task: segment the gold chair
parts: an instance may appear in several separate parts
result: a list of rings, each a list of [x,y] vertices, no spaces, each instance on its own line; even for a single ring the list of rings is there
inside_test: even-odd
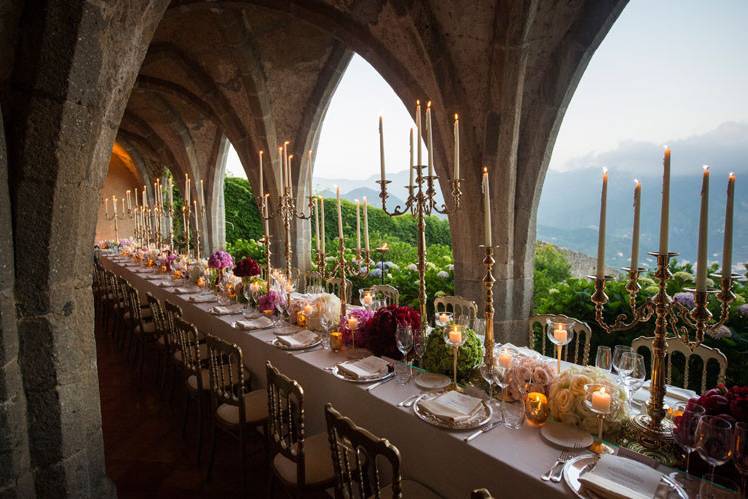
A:
[[[199,465],[202,451],[203,433],[203,415],[204,395],[209,394],[210,382],[210,376],[204,359],[201,359],[200,352],[201,347],[200,338],[197,328],[180,317],[176,319],[176,331],[182,357],[182,366],[185,376],[185,385],[187,394],[185,402],[182,431],[183,437],[186,437],[190,406],[193,401],[197,403],[197,425],[198,431],[197,454],[197,461]]]
[[[303,286],[302,289],[307,293],[309,292],[309,288],[316,287],[321,289],[325,289],[325,283],[320,274],[316,271],[306,271],[302,274],[301,278]]]
[[[411,480],[403,479],[401,475],[401,460],[399,450],[386,439],[377,437],[365,429],[358,426],[349,418],[343,416],[329,403],[324,407],[335,476],[335,494],[337,498],[369,497],[416,498],[423,499],[440,497],[422,483]],[[382,476],[388,476],[388,471],[392,481],[386,485],[382,483]],[[389,462],[389,470],[381,469],[380,463]]]
[[[326,288],[327,292],[340,296],[340,292],[339,291],[342,283],[341,279],[336,277],[326,279]],[[350,304],[352,299],[352,283],[348,278],[345,281],[346,286],[346,290],[345,303]]]
[[[701,344],[692,351],[689,345],[680,338],[672,337],[667,339],[666,352],[666,384],[673,385],[673,358],[683,356],[682,383],[677,385],[686,388],[690,388],[691,378],[692,358],[700,359],[702,366],[699,394],[707,391],[707,378],[710,364],[716,363],[718,368],[715,384],[724,383],[728,364],[727,356],[718,349]],[[652,342],[655,338],[640,336],[632,341],[631,347],[634,352],[644,347],[649,353],[649,359],[652,358],[653,351]]]
[[[127,285],[127,292],[129,300],[129,321],[131,325],[131,343],[134,347],[133,361],[137,364],[137,368],[139,380],[142,381],[144,369],[146,350],[148,346],[156,341],[156,326],[151,317],[145,317],[143,313],[143,304],[140,299],[138,291],[133,286]]]
[[[482,489],[477,489],[472,491],[471,495],[471,499],[493,499],[493,497],[490,492],[486,489],[484,488],[480,488]]]
[[[264,427],[268,419],[268,402],[267,391],[263,389],[250,391],[246,382],[241,347],[210,335],[206,336],[208,350],[211,403],[213,414],[212,440],[208,468],[208,480],[211,476],[215,457],[216,431],[220,430],[237,439],[239,444],[243,496],[247,493],[246,472],[246,447],[249,431],[265,432]]]
[[[585,322],[559,314],[543,314],[530,317],[528,323],[528,344],[529,348],[537,351],[544,355],[555,356],[554,346],[547,337],[546,333],[547,321],[573,321],[571,328],[574,334],[571,342],[562,348],[562,359],[568,362],[584,366],[588,365],[589,360],[591,336],[592,332],[590,326]],[[537,340],[541,342],[537,346]],[[540,327],[538,336],[538,326]]]
[[[478,310],[476,302],[460,296],[442,296],[434,299],[434,306],[436,313],[445,312],[452,312],[454,320],[465,319],[469,325],[476,318]]]
[[[304,392],[299,383],[282,374],[268,361],[266,365],[268,409],[267,437],[272,473],[269,478],[269,497],[273,496],[274,477],[278,479],[286,490],[297,496],[304,497],[308,491],[323,491],[333,485],[335,478],[327,435],[323,432],[309,437],[305,436],[304,421]]]
[[[177,334],[177,319],[182,316],[182,310],[180,306],[176,305],[166,299],[164,302],[164,318],[165,334],[158,339],[163,342],[165,365],[164,388],[170,390],[169,401],[171,403],[173,399],[174,389],[176,385],[176,378],[178,373],[181,369],[181,358],[176,354],[181,351]],[[170,383],[166,376],[170,375]]]
[[[394,287],[390,285],[384,284],[380,284],[371,286],[371,290],[374,295],[380,294],[384,296],[387,300],[387,304],[390,305],[390,304],[399,305],[399,298],[400,294],[398,290]]]

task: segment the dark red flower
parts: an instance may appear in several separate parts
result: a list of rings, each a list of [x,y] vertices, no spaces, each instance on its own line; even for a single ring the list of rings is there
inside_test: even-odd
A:
[[[249,257],[245,257],[237,263],[237,264],[234,268],[233,273],[238,277],[252,277],[260,274],[261,270],[259,265],[253,258]]]
[[[370,320],[367,325],[368,335],[368,349],[378,356],[386,356],[397,359],[402,358],[402,355],[397,348],[396,339],[397,324],[409,324],[413,330],[415,335],[419,334],[420,328],[420,313],[410,307],[404,306],[389,305],[378,310]]]

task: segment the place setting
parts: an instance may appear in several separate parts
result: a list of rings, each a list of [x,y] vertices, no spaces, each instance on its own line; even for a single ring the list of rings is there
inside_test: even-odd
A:
[[[370,355],[363,358],[354,360],[349,360],[336,364],[330,368],[331,374],[339,379],[354,383],[368,384],[380,382],[394,378],[395,374],[394,366],[389,362],[379,357]]]
[[[293,351],[305,351],[317,347],[322,344],[322,337],[318,334],[314,332],[306,330],[302,330],[295,333],[282,335],[276,335],[274,339],[271,342],[272,345],[282,350]]]

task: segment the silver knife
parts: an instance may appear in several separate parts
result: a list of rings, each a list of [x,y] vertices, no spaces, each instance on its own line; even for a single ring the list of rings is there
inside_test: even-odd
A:
[[[501,423],[501,421],[496,421],[485,426],[479,430],[468,436],[463,439],[465,442],[469,442],[474,439],[478,437],[478,436],[491,430]]]
[[[373,384],[366,388],[366,392],[370,392],[374,389],[394,379],[394,376],[391,376],[391,377]]]

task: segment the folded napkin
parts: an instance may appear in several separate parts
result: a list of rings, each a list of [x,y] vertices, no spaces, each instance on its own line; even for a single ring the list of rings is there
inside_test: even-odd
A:
[[[687,402],[689,399],[699,397],[694,391],[679,387],[667,385],[666,388],[666,396],[673,399],[683,402]],[[648,392],[650,391],[651,383],[650,379],[644,383],[642,388]]]
[[[208,303],[217,301],[217,297],[213,294],[209,294],[194,294],[189,296],[188,299],[190,302],[197,303]]]
[[[583,487],[606,499],[650,499],[655,497],[663,474],[647,465],[631,459],[613,455],[603,454],[592,469],[580,476],[579,480]]]
[[[173,286],[173,282],[172,282],[168,280],[161,280],[159,281],[153,281],[153,284],[159,287],[169,287]]]
[[[247,330],[265,329],[271,327],[273,324],[273,320],[264,316],[262,316],[255,319],[241,320],[234,322],[233,327],[238,329]]]
[[[149,275],[144,276],[144,279],[149,280],[160,280],[164,278],[166,276],[163,274],[157,273],[159,274],[155,274]]]
[[[369,356],[362,359],[354,361],[349,361],[338,364],[338,371],[348,377],[359,380],[375,378],[379,377],[387,373],[389,365],[385,360],[375,356]]]
[[[215,306],[209,309],[209,313],[216,315],[232,315],[241,313],[241,308],[234,306],[228,307],[218,305],[220,306]]]
[[[449,391],[430,400],[422,400],[419,405],[427,410],[430,414],[438,418],[446,420],[452,423],[458,423],[472,418],[480,409],[482,405],[482,399],[454,391]]]
[[[140,268],[133,270],[134,273],[141,274],[148,274],[153,273],[153,269],[147,268]]]
[[[176,287],[174,291],[180,294],[193,294],[200,293],[203,291],[199,288],[195,287]]]
[[[289,335],[278,336],[276,341],[282,345],[291,348],[301,348],[310,346],[318,341],[319,339],[318,335],[310,331],[302,330],[302,331]]]

